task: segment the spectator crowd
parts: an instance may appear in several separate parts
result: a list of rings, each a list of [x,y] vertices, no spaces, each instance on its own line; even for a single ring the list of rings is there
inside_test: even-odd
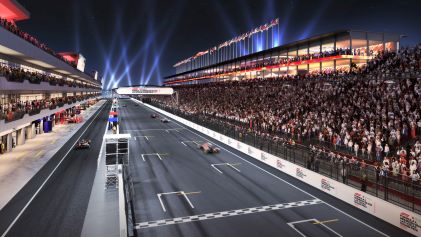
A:
[[[55,86],[56,85],[62,86],[66,85],[71,87],[98,88],[90,85],[85,85],[81,83],[74,81],[66,80],[62,78],[52,77],[54,76],[48,76],[44,74],[35,72],[27,71],[21,68],[8,66],[0,65],[0,77],[5,77],[7,80],[15,82],[22,82],[27,80],[31,83],[35,84],[39,84],[42,82],[47,82],[51,85]]]
[[[174,87],[179,95],[179,105],[167,98],[153,98],[155,102],[167,107],[176,108],[187,114],[195,114],[237,125],[243,130],[264,136],[293,138],[296,142],[309,146],[315,151],[316,144],[330,158],[339,151],[351,154],[357,159],[374,164],[382,174],[402,175],[418,181],[421,166],[421,45],[411,48],[403,48],[398,53],[390,52],[383,52],[379,54],[363,68],[356,72],[342,72],[310,74],[297,76],[286,76],[274,78],[258,78],[246,80],[218,82],[204,84],[186,85]],[[405,77],[405,73],[412,75]]]
[[[58,107],[62,107],[66,103],[70,104],[90,98],[91,96],[86,95],[84,96],[72,96],[60,98],[42,99],[38,100],[24,101],[13,101],[9,103],[0,104],[0,120],[4,119],[8,122],[16,120],[22,118],[26,114],[32,115],[37,114],[43,109],[55,109],[58,105]]]

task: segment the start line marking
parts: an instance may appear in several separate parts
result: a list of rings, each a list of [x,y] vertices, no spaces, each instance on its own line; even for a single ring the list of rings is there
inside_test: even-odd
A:
[[[178,191],[174,192],[158,193],[157,196],[158,198],[162,208],[165,213],[166,211],[166,209],[164,204],[161,198],[162,195],[168,195],[172,194],[181,195],[185,198],[187,202],[190,206],[191,208],[195,208],[194,207],[190,200],[187,196],[189,194],[197,194],[201,193],[200,191],[196,192],[187,192],[187,193],[183,191]]]
[[[136,140],[136,138],[144,138],[149,141],[149,138],[154,136],[134,136],[134,140]]]
[[[218,164],[211,164],[211,167],[218,171],[219,173],[223,174],[223,172],[217,168],[215,167],[218,166],[228,166],[235,170],[239,172],[242,172],[237,168],[234,166],[242,164],[240,163],[220,163]]]
[[[219,212],[204,214],[190,216],[180,217],[169,219],[160,220],[137,223],[136,222],[135,229],[142,229],[155,227],[175,224],[195,222],[196,221],[215,219],[248,214],[264,212],[280,210],[285,209],[312,205],[323,204],[322,200],[316,199],[307,200],[287,203],[278,204],[249,208],[241,209]],[[178,193],[177,191],[172,193]],[[163,205],[161,199],[161,205]]]
[[[141,154],[141,157],[144,162],[146,161],[145,158],[147,156],[157,156],[162,162],[162,156],[165,156],[169,154],[165,153],[150,153],[148,154]]]
[[[324,227],[328,230],[335,234],[336,235],[340,237],[344,237],[338,233],[323,223],[335,222],[333,221],[338,221],[338,219],[329,220],[323,221],[319,221],[316,219],[306,219],[308,220],[303,220],[292,222],[287,223],[287,224],[303,237],[306,237],[306,235],[297,229],[294,225],[297,224],[308,222],[312,221],[312,224],[317,225],[315,224],[320,225]]]

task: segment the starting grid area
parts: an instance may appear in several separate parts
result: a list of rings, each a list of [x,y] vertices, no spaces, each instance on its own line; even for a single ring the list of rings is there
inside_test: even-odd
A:
[[[231,210],[187,216],[178,217],[166,219],[147,221],[134,224],[134,228],[138,230],[163,226],[187,223],[239,216],[257,213],[261,213],[280,210],[321,204],[325,203],[318,199],[311,199],[309,200],[299,201],[262,206]],[[195,207],[188,195],[201,194],[201,191],[186,192],[184,191],[174,191],[170,192],[158,193],[156,195],[164,214],[170,206],[165,197],[173,195],[180,196],[187,205],[185,206],[195,209]],[[220,174],[224,174],[223,169],[230,169],[240,173],[242,173],[238,167],[242,163],[233,163],[225,162],[223,163],[211,163],[210,167]],[[127,130],[135,133],[140,132],[164,132],[169,133],[173,132],[180,133],[187,128],[177,127],[178,128],[160,129]],[[164,157],[170,155],[167,153],[145,153],[140,155],[140,157],[145,163],[147,159],[154,159],[158,158],[160,161],[164,161]],[[184,140],[179,142],[185,147],[192,147],[197,148],[206,141],[204,140]],[[300,223],[310,221],[308,220],[286,223],[300,235],[305,236],[295,227]],[[155,136],[151,135],[143,135],[133,136],[134,140],[142,140],[151,141],[149,140]],[[333,233],[337,234],[337,236],[341,236],[326,226],[324,222],[321,222],[316,219],[311,219],[314,225],[318,224],[329,230]]]
[[[179,224],[203,221],[245,215],[250,214],[267,212],[299,207],[303,207],[313,205],[323,204],[324,202],[318,199],[313,199],[309,200],[300,201],[276,204],[263,206],[232,210],[187,216],[178,217],[167,219],[147,221],[134,224],[134,228],[138,230],[158,227]],[[188,196],[195,194],[201,194],[201,191],[186,192],[184,191],[174,191],[172,192],[157,193],[156,195],[163,212],[166,213],[169,204],[165,200],[165,196],[176,195],[181,197],[191,209],[196,209],[192,201]],[[342,236],[326,225],[326,224],[332,221],[320,221],[314,218],[310,219],[287,223],[286,224],[296,231],[300,236],[307,236],[296,226],[302,223],[309,223],[313,225],[318,225],[337,236]],[[237,172],[241,172],[239,168],[237,168],[241,163],[227,163],[218,163],[210,164],[211,167],[219,173],[223,175],[222,168],[227,167]],[[168,153],[146,153],[141,155],[141,159],[145,162],[147,158],[151,158],[155,157],[162,161],[164,156],[168,156]],[[204,141],[196,140],[187,140],[179,142],[186,147],[191,146],[189,145],[197,146],[201,145]],[[152,136],[134,136],[135,138],[143,138],[147,140]],[[152,131],[165,131],[155,129]],[[171,131],[175,131],[180,132],[177,130],[168,129]],[[149,132],[153,130],[145,130]]]

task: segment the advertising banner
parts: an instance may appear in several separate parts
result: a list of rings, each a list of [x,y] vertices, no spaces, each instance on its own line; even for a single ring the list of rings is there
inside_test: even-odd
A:
[[[116,90],[117,93],[121,95],[171,95],[175,92],[172,88],[168,87],[150,87],[141,86],[137,87],[121,87]]]

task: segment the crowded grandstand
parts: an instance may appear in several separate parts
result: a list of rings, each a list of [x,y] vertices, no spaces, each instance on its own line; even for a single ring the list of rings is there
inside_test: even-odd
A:
[[[348,70],[320,71],[298,75],[283,75],[261,78],[261,77],[172,86],[180,98],[176,101],[168,97],[155,97],[151,100],[153,104],[194,121],[199,121],[209,126],[262,149],[277,153],[278,146],[287,146],[294,149],[304,149],[307,159],[295,157],[294,159],[304,159],[303,163],[306,167],[332,176],[332,167],[343,182],[355,185],[365,191],[375,193],[389,188],[389,199],[399,203],[409,201],[405,205],[412,206],[411,201],[419,205],[420,195],[421,147],[421,44],[414,47],[403,47],[396,51],[381,51],[365,64],[358,67],[352,65]],[[340,50],[333,52],[323,52],[318,55],[331,55],[354,54],[349,50]],[[290,61],[305,60],[318,56],[307,55],[301,58],[286,59]],[[271,65],[273,61],[268,61],[259,66]],[[408,187],[416,189],[416,192],[408,191]],[[402,196],[400,192],[411,196]]]

